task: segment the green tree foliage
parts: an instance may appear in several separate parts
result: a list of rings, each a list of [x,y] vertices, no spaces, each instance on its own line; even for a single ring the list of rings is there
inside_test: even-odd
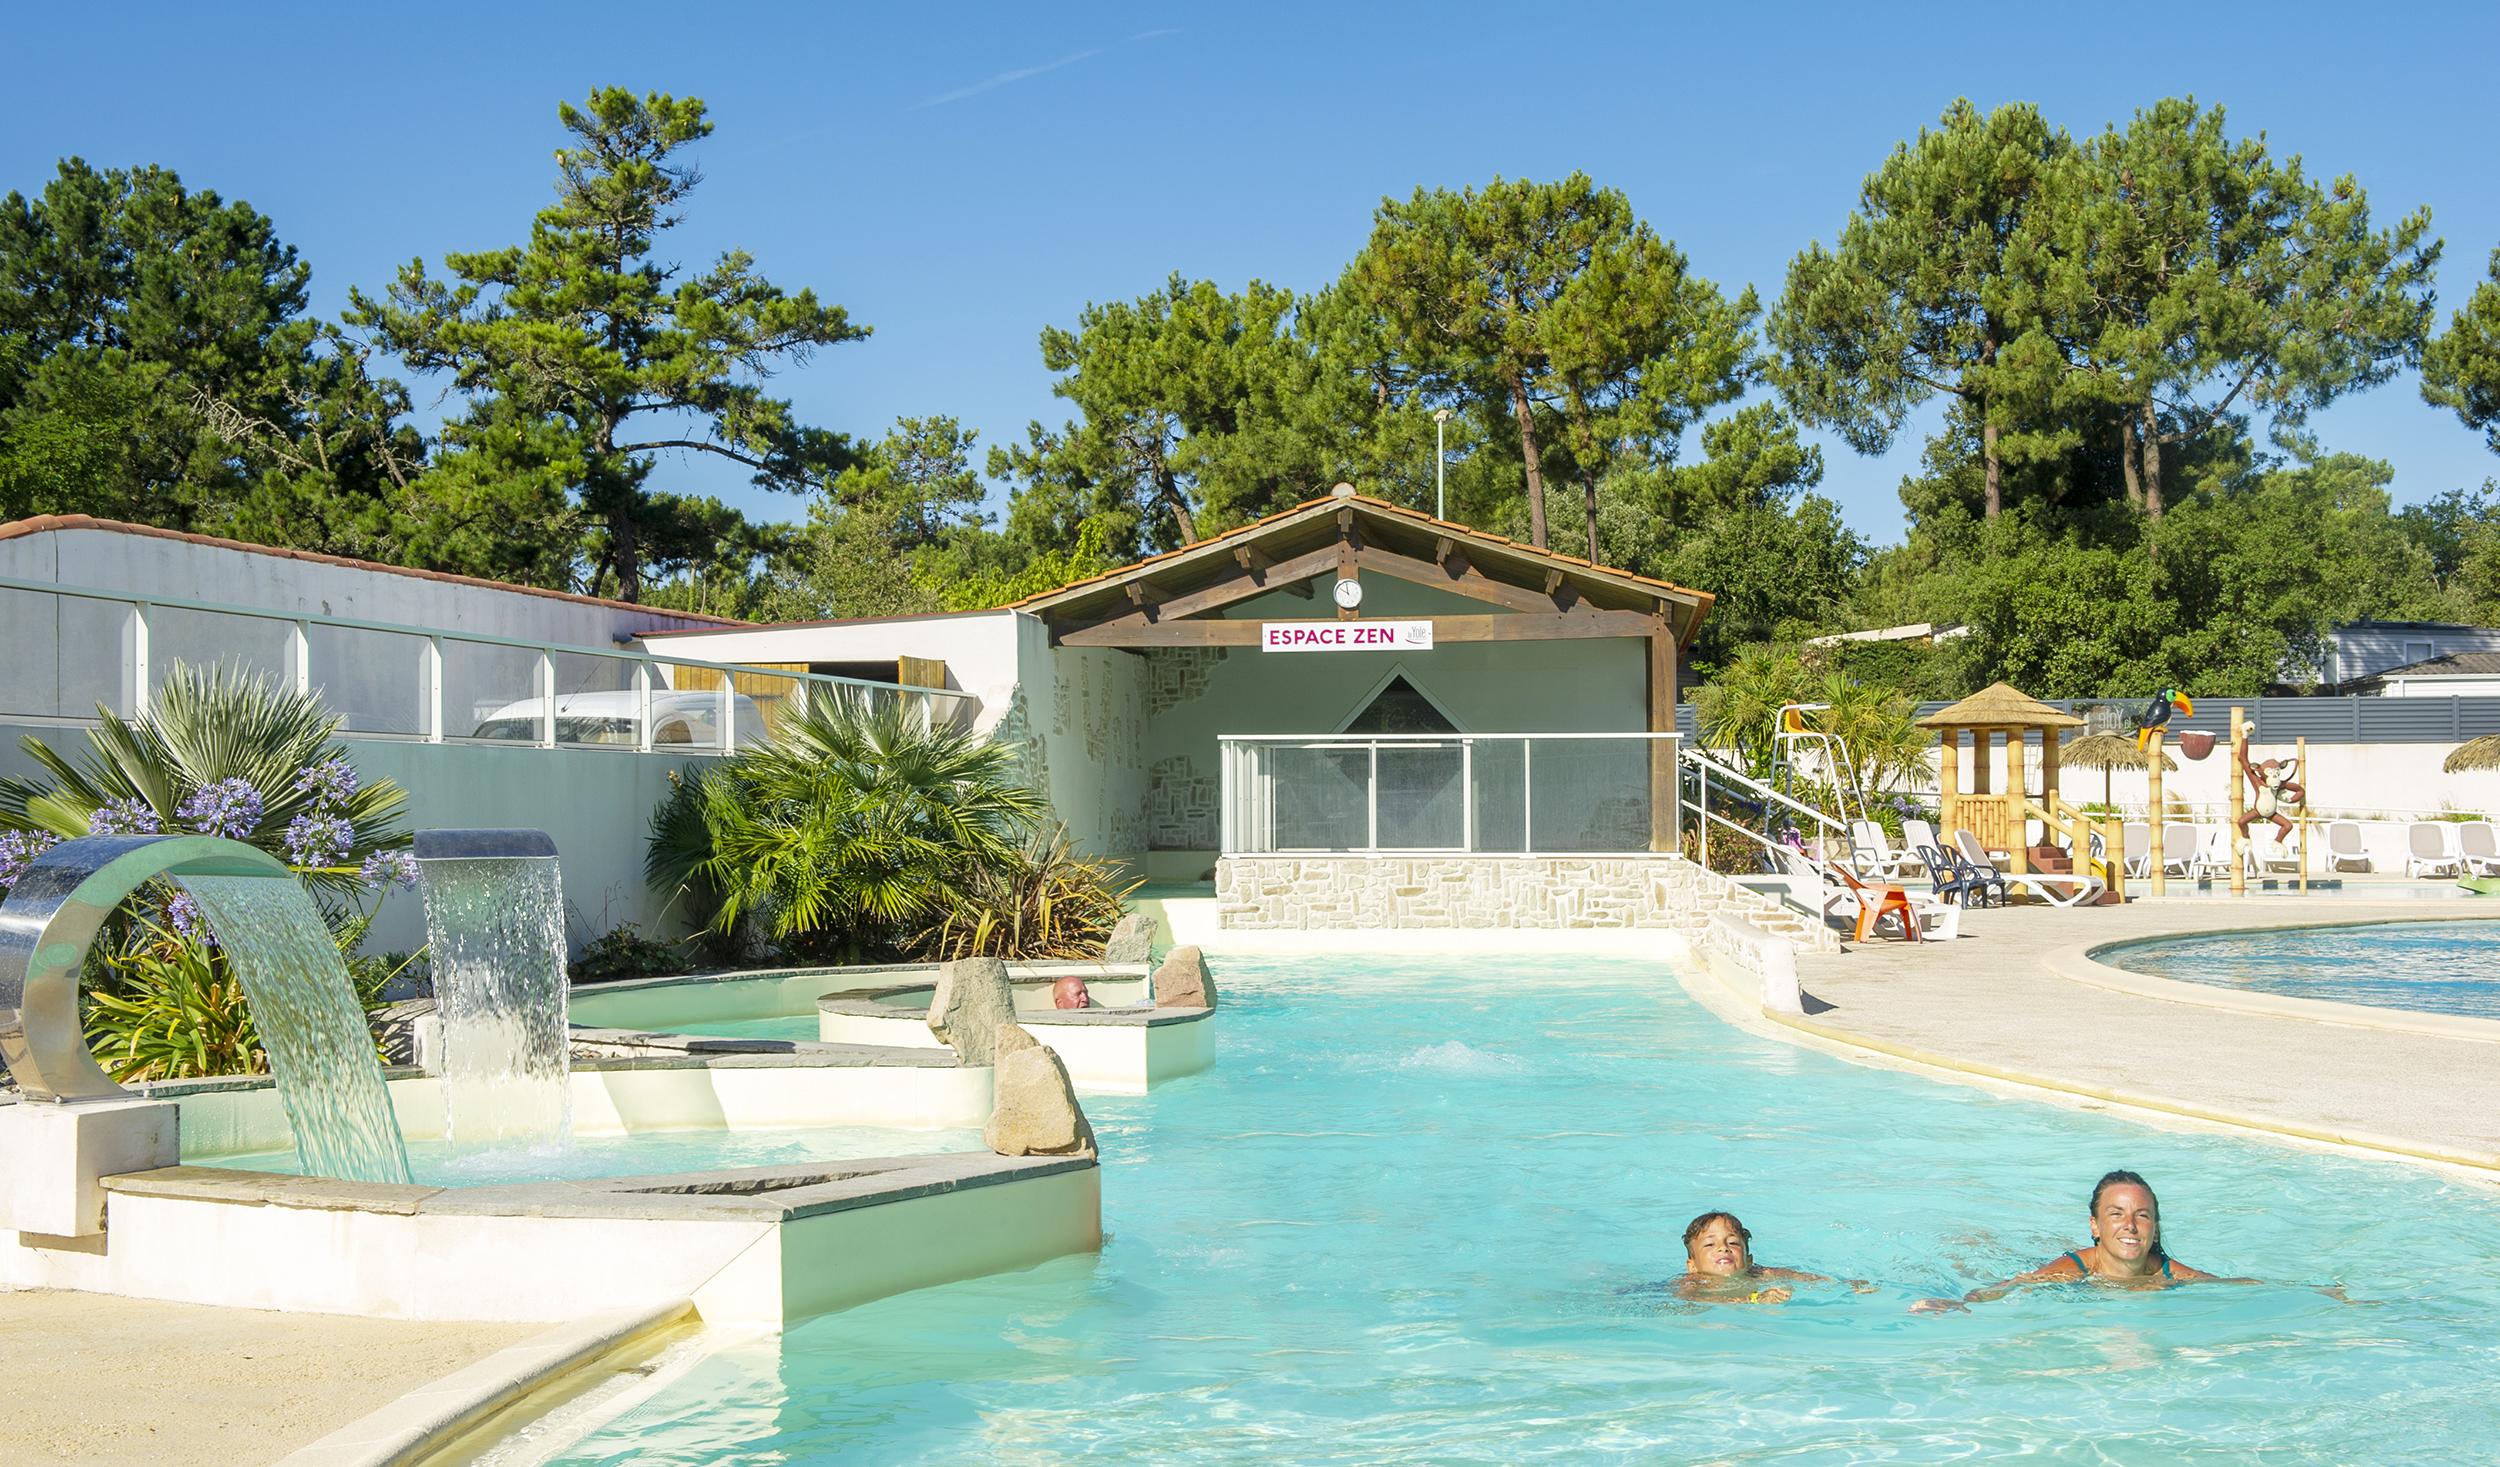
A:
[[[2486,277],[2442,333],[2428,345],[2422,364],[2424,398],[2433,404],[2453,409],[2468,426],[2483,430],[2491,450],[2500,454],[2500,250],[2494,250]]]
[[[2349,175],[2325,183],[2307,176],[2300,159],[2273,156],[2262,135],[2233,139],[2220,107],[2200,112],[2192,99],[2165,99],[2094,140],[2064,177],[2073,196],[2054,212],[2055,260],[2037,321],[2064,344],[2061,403],[2071,414],[2106,410],[2116,427],[2129,500],[2157,519],[2165,509],[2163,451],[2234,426],[2234,411],[2263,410],[2284,433],[2342,394],[2375,385],[2420,359],[2430,319],[2430,280],[2440,252],[2422,208],[2387,229],[2373,229],[2366,194]],[[2032,359],[2050,368],[2053,354],[2042,349]]]
[[[1000,468],[1037,485],[1070,490],[1058,514],[1137,528],[1121,541],[1143,549],[1169,548],[1326,489],[1313,445],[1304,437],[1298,408],[1312,386],[1312,354],[1294,332],[1294,294],[1254,280],[1239,293],[1177,275],[1138,300],[1087,306],[1074,330],[1049,326],[1040,335],[1044,365],[1061,376],[1052,389],[1082,413],[1065,431],[1007,451]]]
[[[2021,428],[2011,354],[2035,305],[2061,174],[2072,156],[2072,143],[2030,104],[2010,104],[1984,115],[1967,100],[1957,100],[1934,128],[1903,144],[1862,185],[1859,205],[1830,251],[1817,242],[1791,262],[1784,296],[1771,314],[1766,330],[1779,355],[1776,377],[1791,406],[1808,421],[1833,429],[1861,453],[1883,453],[1913,409],[1940,393],[1961,400],[1979,425],[1983,516],[1993,518],[2002,511],[2004,463],[2047,447]]]
[[[733,249],[691,275],[655,255],[700,177],[682,151],[713,130],[702,101],[604,87],[558,113],[571,142],[557,151],[557,202],[537,214],[527,245],[448,256],[446,281],[412,261],[380,299],[355,292],[349,317],[418,370],[449,372],[468,409],[445,428],[443,453],[426,486],[442,509],[426,538],[501,532],[531,542],[517,557],[545,584],[558,556],[588,555],[592,585],[638,600],[652,563],[703,539],[717,523],[716,505],[650,487],[659,454],[673,449],[719,457],[748,468],[759,486],[795,491],[819,485],[851,458],[839,436],[795,422],[786,402],[766,395],[762,380],[777,366],[804,362],[815,349],[865,337],[840,306],[820,304],[811,291],[786,292],[757,274],[751,256]],[[572,532],[596,532],[577,547]]]
[[[100,170],[72,157],[34,199],[15,192],[0,200],[0,516],[74,512],[343,553],[389,553],[391,506],[421,465],[423,446],[399,421],[407,406],[402,388],[368,373],[364,352],[304,312],[310,270],[250,205],[187,189],[170,169]]]
[[[810,502],[807,521],[773,562],[770,591],[753,612],[768,619],[793,620],[906,614],[940,609],[945,594],[1011,554],[987,528],[986,487],[970,465],[976,436],[951,417],[905,418]]]
[[[1749,290],[1733,301],[1689,272],[1685,257],[1635,217],[1625,196],[1576,173],[1554,184],[1496,179],[1481,190],[1418,189],[1408,201],[1383,200],[1370,241],[1346,272],[1343,289],[1383,326],[1379,335],[1408,361],[1422,396],[1441,404],[1471,403],[1489,415],[1508,412],[1518,442],[1531,544],[1548,546],[1548,456],[1573,467],[1585,488],[1583,517],[1594,545],[1598,478],[1621,447],[1668,445],[1709,406],[1731,400],[1742,390],[1757,307]]]

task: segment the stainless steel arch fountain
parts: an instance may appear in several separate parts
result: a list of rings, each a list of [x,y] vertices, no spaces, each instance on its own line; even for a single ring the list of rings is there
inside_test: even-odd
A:
[[[194,876],[293,879],[293,874],[270,854],[240,842],[206,835],[87,836],[55,846],[34,859],[0,905],[0,1057],[25,1097],[35,1100],[65,1102],[125,1098],[130,1094],[104,1074],[89,1049],[80,1023],[80,984],[84,965],[99,930],[116,907],[150,880]]]

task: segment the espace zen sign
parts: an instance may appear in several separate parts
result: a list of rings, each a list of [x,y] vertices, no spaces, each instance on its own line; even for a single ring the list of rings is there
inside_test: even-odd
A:
[[[1432,650],[1434,626],[1429,620],[1362,620],[1358,621],[1262,623],[1261,647],[1264,652],[1369,651],[1405,651]]]

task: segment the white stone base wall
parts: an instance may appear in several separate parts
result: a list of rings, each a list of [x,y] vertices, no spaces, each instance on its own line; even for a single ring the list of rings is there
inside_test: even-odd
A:
[[[1837,947],[1829,931],[1674,854],[1613,857],[1447,856],[1384,857],[1336,856],[1226,857],[1215,868],[1219,921],[1224,930],[1336,929],[1651,928],[1697,937],[1717,912],[1730,911],[1815,949]]]

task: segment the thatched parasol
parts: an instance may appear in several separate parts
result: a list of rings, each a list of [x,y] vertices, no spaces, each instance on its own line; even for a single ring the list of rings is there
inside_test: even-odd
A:
[[[1934,729],[1983,727],[1988,728],[2074,728],[2083,726],[2083,719],[2061,712],[2000,681],[1950,706],[1917,720],[1917,726]]]
[[[2500,769],[2500,735],[2484,735],[2466,741],[2453,750],[2443,763],[2443,772],[2452,773],[2487,771]]]
[[[2059,755],[2061,763],[2071,767],[2103,769],[2105,776],[2105,805],[2114,805],[2111,789],[2116,768],[2147,769],[2150,765],[2150,748],[2139,748],[2135,737],[2115,734],[2090,734],[2061,744]],[[2176,761],[2165,752],[2161,757],[2164,770],[2174,772],[2179,768]]]

